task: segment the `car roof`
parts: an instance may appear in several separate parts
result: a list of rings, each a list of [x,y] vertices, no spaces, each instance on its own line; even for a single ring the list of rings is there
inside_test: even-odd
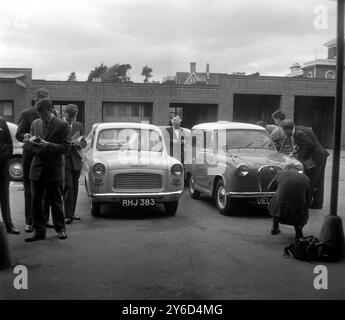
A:
[[[220,121],[216,122],[204,123],[196,125],[191,129],[194,130],[198,129],[201,130],[216,130],[214,129],[220,130],[235,129],[252,130],[256,130],[265,131],[266,129],[260,126],[248,123],[235,122],[223,121]]]
[[[141,123],[121,122],[112,122],[110,123],[100,123],[97,125],[97,129],[99,130],[108,129],[117,129],[117,128],[121,129],[123,128],[140,129],[159,130],[157,126],[151,124],[145,123]]]

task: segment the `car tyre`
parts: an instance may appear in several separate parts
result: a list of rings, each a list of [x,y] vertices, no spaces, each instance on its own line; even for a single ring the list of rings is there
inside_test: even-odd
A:
[[[22,162],[21,158],[17,157],[16,157],[9,159],[9,170],[10,180],[13,181],[22,181],[23,179],[23,169]]]
[[[194,179],[192,175],[190,175],[189,178],[188,187],[190,195],[191,198],[196,200],[199,199],[200,199],[200,192],[196,190],[195,189],[195,184]]]
[[[232,213],[232,202],[229,196],[227,196],[225,186],[223,180],[219,180],[216,186],[215,195],[215,200],[217,208],[220,213],[224,215],[231,215]]]
[[[164,205],[165,211],[167,215],[171,216],[175,215],[178,207],[178,201],[174,201],[172,202],[168,202],[164,203]]]
[[[96,201],[91,201],[91,215],[94,217],[100,217],[101,209],[101,203]]]

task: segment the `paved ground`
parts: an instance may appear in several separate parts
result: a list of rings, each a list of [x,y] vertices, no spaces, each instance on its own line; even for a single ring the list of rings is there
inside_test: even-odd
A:
[[[313,271],[316,264],[297,261],[283,256],[283,249],[293,238],[294,234],[292,228],[282,225],[282,234],[274,237],[269,234],[271,219],[255,209],[246,207],[237,217],[226,217],[219,214],[211,201],[190,199],[186,189],[176,217],[166,217],[162,208],[145,211],[136,211],[110,206],[104,207],[104,217],[96,219],[89,215],[89,202],[82,185],[77,209],[83,220],[68,227],[69,240],[60,242],[53,231],[49,231],[48,240],[32,244],[24,244],[24,232],[19,236],[10,236],[10,244],[18,263],[26,265],[29,271],[29,289],[24,291],[15,290],[12,283],[14,276],[11,270],[0,272],[0,299],[341,299],[345,298],[345,282],[344,271],[345,263],[327,264],[329,275],[328,290],[316,291],[313,286],[314,276]],[[329,209],[330,164],[329,160],[326,176],[326,204],[323,210],[311,210],[309,223],[304,233],[318,236],[323,220]],[[23,227],[23,193],[18,185],[13,185],[11,189],[12,211],[17,226]],[[339,214],[345,219],[344,183],[345,175],[345,161],[343,157],[340,181],[340,205]]]

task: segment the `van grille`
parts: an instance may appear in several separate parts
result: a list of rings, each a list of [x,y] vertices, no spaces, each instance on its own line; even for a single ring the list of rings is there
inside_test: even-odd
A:
[[[127,173],[125,174],[119,174],[115,175],[114,180],[114,188],[120,190],[138,190],[153,189],[157,189],[157,190],[161,189],[162,181],[161,175],[157,174],[145,173]]]

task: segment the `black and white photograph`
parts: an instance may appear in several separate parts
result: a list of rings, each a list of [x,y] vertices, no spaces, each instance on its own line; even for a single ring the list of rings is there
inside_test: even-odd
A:
[[[0,304],[10,300],[109,300],[122,303],[112,312],[127,319],[199,317],[226,318],[228,302],[267,300],[345,300],[345,244],[344,237],[345,193],[344,30],[345,0],[31,0],[0,0]]]

